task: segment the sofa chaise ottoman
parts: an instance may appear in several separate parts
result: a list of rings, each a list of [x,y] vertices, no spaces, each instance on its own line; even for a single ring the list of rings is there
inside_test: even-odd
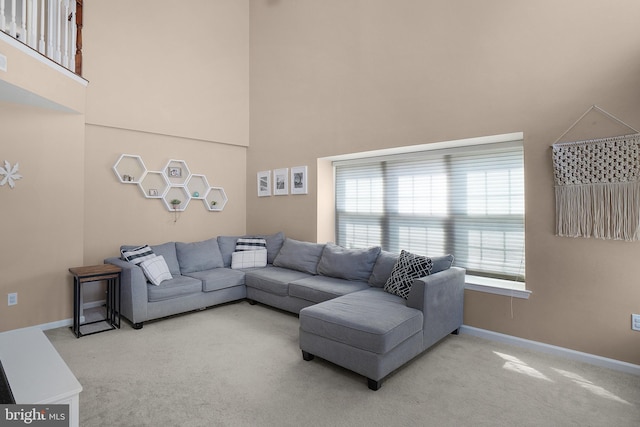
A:
[[[371,288],[342,296],[302,309],[300,313],[299,340],[304,360],[309,361],[317,356],[367,377],[369,389],[379,390],[383,378],[418,355],[449,334],[457,334],[463,320],[464,269],[452,267],[444,271],[415,280],[406,299],[377,288]]]

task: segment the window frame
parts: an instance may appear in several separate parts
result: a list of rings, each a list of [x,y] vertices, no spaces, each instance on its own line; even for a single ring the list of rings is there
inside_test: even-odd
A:
[[[359,162],[370,163],[379,159],[390,160],[405,158],[418,152],[446,149],[450,152],[461,152],[468,151],[470,147],[475,150],[500,143],[505,146],[515,145],[524,148],[524,135],[520,132],[516,133],[452,141],[439,142],[420,145],[352,154],[344,156],[336,156],[324,159],[339,163],[346,162],[352,165]],[[466,288],[475,291],[486,292],[520,298],[528,298],[531,292],[526,289],[526,284],[523,278],[512,277],[508,275],[501,277],[481,277],[469,270],[466,279]],[[339,203],[336,199],[335,222],[337,236],[338,219],[337,210]],[[522,214],[524,228],[524,210]],[[445,216],[442,221],[448,221]],[[335,176],[335,165],[334,167],[334,178]],[[334,189],[336,184],[334,180]]]

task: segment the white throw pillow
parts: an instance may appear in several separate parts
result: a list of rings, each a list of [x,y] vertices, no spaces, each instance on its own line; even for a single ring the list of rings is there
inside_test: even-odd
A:
[[[158,255],[153,258],[145,260],[139,264],[149,281],[156,286],[160,285],[162,281],[169,280],[173,278],[169,270],[167,263],[162,255]]]
[[[267,263],[267,249],[262,249],[260,250],[248,251],[244,251],[236,252],[232,253],[232,261],[231,268],[234,269],[248,268],[259,267],[265,267]]]

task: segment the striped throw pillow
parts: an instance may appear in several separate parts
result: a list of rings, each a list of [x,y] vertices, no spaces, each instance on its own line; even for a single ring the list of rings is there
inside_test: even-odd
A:
[[[262,249],[266,249],[266,241],[264,238],[242,237],[237,239],[235,251],[237,252],[244,251],[253,251]]]
[[[121,250],[122,258],[127,261],[137,265],[144,261],[155,257],[156,256],[152,249],[148,245],[144,245],[139,247],[127,250]]]

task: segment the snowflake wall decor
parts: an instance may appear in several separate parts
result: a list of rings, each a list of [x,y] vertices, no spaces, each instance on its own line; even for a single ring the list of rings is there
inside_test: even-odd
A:
[[[19,164],[16,162],[13,168],[10,163],[5,160],[4,163],[4,167],[0,167],[0,176],[4,176],[0,181],[0,186],[3,186],[8,183],[10,188],[13,189],[15,186],[15,181],[16,181],[22,178],[22,175],[18,174]]]

